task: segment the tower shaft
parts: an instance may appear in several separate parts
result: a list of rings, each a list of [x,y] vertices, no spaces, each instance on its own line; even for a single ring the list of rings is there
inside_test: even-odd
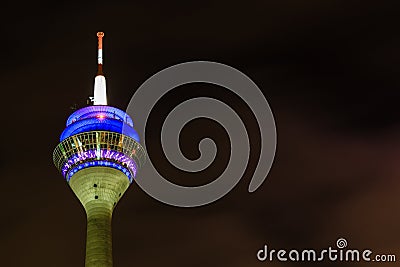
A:
[[[84,207],[87,215],[87,231],[85,267],[112,267],[112,242],[111,225],[113,209],[128,187],[130,183],[126,176],[120,171],[115,169],[104,167],[91,167],[80,171],[73,175],[69,183],[72,189]]]
[[[96,204],[94,201],[87,204],[86,208],[87,218],[87,233],[86,250],[85,267],[113,267],[112,252],[112,233],[111,229],[112,213],[112,207],[109,202],[100,201]]]

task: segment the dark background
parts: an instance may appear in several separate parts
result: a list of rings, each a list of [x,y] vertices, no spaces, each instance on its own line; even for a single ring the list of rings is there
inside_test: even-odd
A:
[[[273,248],[297,249],[334,247],[338,237],[346,237],[350,248],[371,249],[375,253],[400,255],[399,224],[400,162],[400,78],[400,51],[399,8],[394,1],[283,1],[250,2],[220,1],[181,1],[116,3],[112,1],[73,5],[58,2],[3,3],[0,10],[0,86],[2,107],[0,200],[2,204],[0,227],[0,258],[2,266],[84,266],[85,215],[82,207],[52,163],[52,152],[57,143],[73,104],[83,107],[92,91],[96,67],[97,31],[104,31],[104,64],[110,105],[125,109],[133,93],[147,78],[166,67],[191,60],[209,60],[228,64],[247,74],[261,88],[273,111],[277,125],[278,143],[274,165],[266,181],[255,193],[249,194],[247,188],[257,161],[257,140],[252,140],[253,155],[245,176],[232,192],[217,202],[200,208],[187,209],[168,206],[154,200],[133,184],[115,210],[113,224],[114,266],[298,266],[294,264],[257,262],[256,252],[265,244]],[[222,146],[227,145],[226,134],[210,122],[198,121],[182,136],[188,155],[196,156],[196,145],[191,144],[190,134],[204,128],[202,124],[211,123],[204,135],[213,134]],[[168,107],[182,98],[178,96],[215,91],[209,86],[188,85],[178,89],[160,106],[156,116],[168,113]],[[227,155],[220,151],[218,161],[202,176],[168,177],[178,182],[199,183],[196,179],[211,180],[225,167]],[[324,263],[318,266],[363,266],[367,263]],[[155,144],[151,158],[163,161]],[[167,173],[169,167],[161,163],[157,168]],[[148,127],[156,128],[157,118]],[[159,142],[156,132],[150,137]]]

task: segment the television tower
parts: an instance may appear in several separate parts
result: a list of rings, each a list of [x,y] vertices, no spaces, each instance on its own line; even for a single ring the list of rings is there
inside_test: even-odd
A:
[[[112,267],[112,241],[111,228],[112,212],[119,200],[132,182],[136,175],[138,168],[145,162],[146,154],[139,142],[139,137],[133,126],[133,122],[130,116],[120,109],[107,105],[106,82],[103,72],[103,46],[102,41],[104,33],[98,31],[98,70],[94,85],[93,105],[82,108],[72,113],[67,120],[66,127],[60,137],[60,141],[53,153],[54,164],[65,178],[69,185],[84,207],[87,217],[87,234],[85,267]]]

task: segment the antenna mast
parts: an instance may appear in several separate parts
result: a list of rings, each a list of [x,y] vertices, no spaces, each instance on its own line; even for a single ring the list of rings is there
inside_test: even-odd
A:
[[[106,82],[105,78],[103,74],[103,40],[104,34],[103,32],[99,32],[97,33],[98,41],[98,67],[97,76],[95,77],[94,94],[93,101],[95,106],[96,105],[107,105],[106,86]]]
[[[104,33],[103,32],[99,32],[97,33],[98,41],[98,70],[97,75],[103,75],[102,69],[103,63],[103,59],[102,50]]]

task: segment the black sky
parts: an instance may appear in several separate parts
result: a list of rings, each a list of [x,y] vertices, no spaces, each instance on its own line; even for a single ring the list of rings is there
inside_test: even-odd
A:
[[[320,248],[334,245],[338,237],[345,237],[353,248],[370,248],[377,253],[400,254],[399,227],[400,159],[400,31],[399,6],[393,1],[284,1],[251,2],[219,1],[190,2],[186,1],[116,3],[112,1],[73,5],[69,3],[11,2],[0,8],[0,77],[2,97],[2,152],[0,156],[0,200],[4,207],[0,223],[0,253],[2,266],[84,266],[85,219],[84,210],[52,163],[52,152],[57,143],[73,104],[83,107],[91,94],[96,70],[96,31],[105,31],[104,59],[110,105],[125,109],[133,93],[147,78],[166,67],[191,60],[211,60],[231,65],[250,76],[262,90],[274,113],[278,136],[277,154],[272,170],[263,186],[252,195],[246,192],[256,161],[255,151],[245,176],[234,190],[220,201],[202,208],[186,209],[167,206],[152,199],[133,184],[115,211],[113,224],[114,266],[266,266],[256,260],[256,252],[265,244],[277,248]],[[180,88],[165,99],[152,123],[168,112],[168,107],[191,95],[219,92],[212,87],[191,85]],[[189,145],[191,133],[207,128],[195,137],[213,135],[221,146],[226,145],[226,135],[215,125],[205,128],[201,120],[183,135],[184,143]],[[227,158],[222,152],[218,160],[203,177],[186,178],[195,185],[198,179],[210,180],[222,170]],[[157,153],[157,132],[151,132],[155,144],[153,158],[161,162],[162,158]],[[297,266],[274,262],[271,266]],[[171,177],[180,183],[187,177]],[[161,164],[159,168],[168,173],[168,166]],[[338,266],[324,262],[316,266]],[[188,154],[197,152],[187,145]],[[355,265],[341,262],[341,266]],[[232,103],[240,109],[241,103]]]

